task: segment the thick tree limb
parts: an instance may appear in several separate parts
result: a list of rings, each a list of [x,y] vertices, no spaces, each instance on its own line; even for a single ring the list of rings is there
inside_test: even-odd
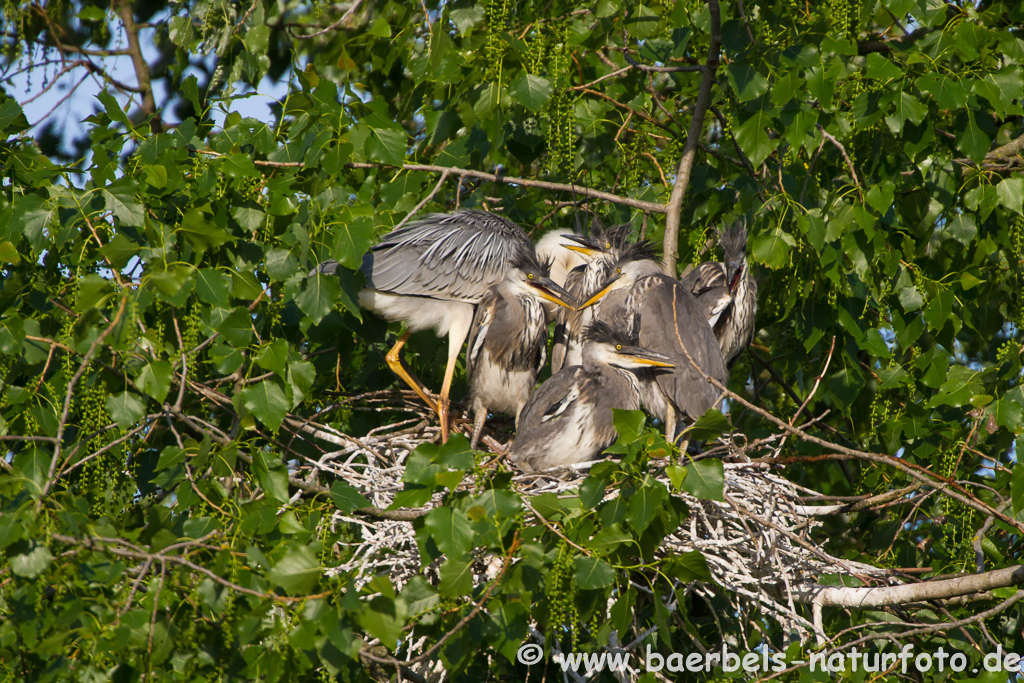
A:
[[[118,11],[124,27],[128,42],[128,50],[131,56],[139,89],[142,94],[141,110],[146,116],[153,117],[151,123],[154,134],[163,132],[162,122],[157,112],[150,75],[149,65],[144,58],[138,36],[139,30],[135,22],[131,2],[127,0],[122,0],[118,5]]]
[[[800,586],[794,587],[793,598],[802,603],[859,608],[879,607],[931,600],[951,598],[1024,583],[1024,564],[980,574],[973,574],[952,579],[884,587],[846,587]]]
[[[662,268],[665,273],[674,277],[677,263],[680,216],[683,201],[689,182],[703,127],[705,115],[711,103],[711,91],[719,61],[721,45],[721,31],[720,10],[718,0],[708,0],[711,19],[709,52],[706,64],[702,68],[703,73],[699,91],[686,141],[669,200],[663,211],[666,215]]]

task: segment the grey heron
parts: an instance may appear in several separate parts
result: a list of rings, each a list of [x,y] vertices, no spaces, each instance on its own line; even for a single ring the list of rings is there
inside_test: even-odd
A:
[[[651,258],[650,246],[645,242],[632,242],[631,237],[631,225],[625,224],[604,229],[596,228],[590,238],[578,236],[565,236],[577,244],[566,247],[583,255],[586,262],[569,273],[565,286],[568,292],[580,301],[586,300],[596,293],[613,272],[617,262]],[[574,311],[559,311],[552,352],[552,373],[564,368],[581,362],[581,336],[585,328],[598,314],[600,302],[595,300],[592,306],[582,307]]]
[[[664,422],[667,440],[674,441],[677,421],[683,414],[693,422],[717,403],[721,393],[705,378],[705,374],[724,384],[727,374],[721,351],[708,319],[719,315],[730,300],[726,297],[708,298],[699,303],[679,281],[662,273],[660,265],[649,259],[620,261],[609,281],[583,305],[589,305],[603,298],[597,319],[611,322],[624,321],[630,334],[636,333],[640,346],[670,358],[674,369],[656,375],[641,383],[641,400],[646,409]]]
[[[513,290],[520,296],[546,300],[571,309],[575,304],[567,294],[540,271],[533,244],[521,227],[501,216],[478,210],[464,210],[450,214],[434,214],[389,233],[365,255],[361,266],[366,282],[359,296],[361,306],[389,320],[405,322],[407,329],[386,355],[388,365],[439,417],[442,440],[448,441],[449,395],[456,361],[473,322],[475,308],[495,286]],[[412,332],[432,328],[439,337],[448,336],[448,355],[443,383],[436,403],[403,364],[400,352]],[[326,262],[320,268],[321,272],[330,272],[331,268]]]
[[[731,367],[741,352],[748,347],[754,337],[757,302],[757,285],[749,270],[746,257],[747,230],[742,219],[718,234],[724,253],[724,262],[704,262],[683,275],[682,283],[698,300],[719,299],[726,293],[730,298],[730,303],[712,325],[727,366]]]
[[[474,421],[471,447],[475,449],[488,411],[511,414],[518,420],[520,412],[535,387],[537,378],[546,360],[547,324],[544,303],[553,301],[565,306],[563,302],[572,300],[561,288],[546,279],[547,269],[532,254],[522,254],[522,261],[515,263],[515,270],[524,274],[526,278],[508,277],[489,288],[476,309],[469,335],[467,355],[467,370]],[[561,298],[543,296],[548,292],[556,294]]]
[[[558,285],[564,288],[569,273],[586,262],[584,256],[574,249],[575,243],[571,240],[577,235],[565,229],[555,229],[544,234],[536,244],[536,253],[540,262],[550,264],[550,279]],[[563,309],[549,301],[543,302],[548,323],[555,320],[558,311]]]
[[[585,331],[581,365],[567,367],[556,373],[531,396],[522,410],[510,457],[525,471],[536,471],[593,460],[618,437],[614,427],[612,408],[637,409],[640,404],[640,381],[632,370],[643,368],[672,368],[669,359],[662,355],[634,345],[622,325],[615,326],[603,321],[595,321]]]

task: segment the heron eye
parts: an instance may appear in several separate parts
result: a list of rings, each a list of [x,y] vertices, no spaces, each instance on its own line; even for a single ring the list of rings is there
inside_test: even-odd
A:
[[[604,245],[606,249],[610,249],[611,248],[611,244],[609,243],[607,243]]]
[[[622,270],[621,268],[617,268],[616,270],[617,274],[622,274]]]
[[[533,278],[534,280],[534,276],[531,272],[531,274],[527,274],[528,279],[532,280]]]
[[[616,350],[621,350],[622,348],[622,346],[620,345],[616,345]]]

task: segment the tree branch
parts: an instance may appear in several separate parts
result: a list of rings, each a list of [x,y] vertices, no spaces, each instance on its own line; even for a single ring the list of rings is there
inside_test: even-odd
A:
[[[721,31],[720,10],[718,0],[709,0],[709,8],[711,20],[709,48],[707,62],[702,68],[703,74],[699,91],[685,145],[668,203],[663,209],[666,216],[662,268],[665,273],[674,277],[676,272],[681,211],[684,196],[688,186],[703,127],[705,115],[711,103],[711,91],[719,61],[721,45]]]
[[[979,574],[972,574],[956,578],[894,586],[872,587],[796,586],[793,590],[793,598],[801,603],[848,607],[861,609],[956,597],[1024,583],[1024,564]]]
[[[571,193],[624,205],[644,211],[659,213],[666,213],[666,205],[621,196],[581,186],[493,174],[469,169],[423,164],[410,163],[397,167],[386,164],[359,162],[350,162],[345,164],[346,168],[366,169],[395,168],[444,173],[465,177],[471,177],[497,183],[503,183]]]
[[[154,133],[163,133],[163,127],[161,119],[157,114],[156,106],[151,81],[149,67],[143,55],[138,36],[139,29],[135,23],[130,0],[119,0],[118,11],[124,27],[128,42],[128,47],[132,60],[138,84],[138,88],[143,98],[141,109],[143,113],[152,118],[151,125]]]

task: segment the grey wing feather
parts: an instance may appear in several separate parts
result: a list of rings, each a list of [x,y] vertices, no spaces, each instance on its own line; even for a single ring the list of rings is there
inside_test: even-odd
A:
[[[482,211],[461,211],[453,214],[435,214],[388,234],[364,256],[362,267],[367,287],[394,294],[420,296],[477,303],[491,285],[503,279],[521,254],[533,250],[533,245],[521,227],[502,217]]]
[[[472,374],[475,365],[482,349],[495,314],[495,309],[498,303],[499,298],[492,289],[484,297],[474,314],[468,338],[467,355],[467,373]]]
[[[551,362],[552,373],[556,373],[565,366],[565,358],[570,344],[578,343],[582,325],[582,312],[559,307],[556,318],[556,324],[554,329]],[[564,287],[577,301],[581,303],[592,294],[583,293],[585,264],[575,268],[567,275]]]
[[[721,262],[703,262],[687,272],[680,281],[684,288],[695,296],[712,287],[727,286],[725,265]]]
[[[527,401],[520,414],[519,420],[520,430],[525,424],[535,429],[541,424],[562,413],[568,407],[565,403],[572,398],[573,390],[579,383],[583,370],[582,366],[570,366],[553,375],[534,392]],[[578,397],[578,388],[576,392]]]
[[[639,342],[641,346],[676,359],[675,368],[656,377],[657,383],[679,409],[695,420],[717,402],[720,392],[705,379],[697,369],[693,367],[682,350],[684,344],[689,354],[705,373],[724,383],[726,379],[726,372],[720,349],[712,329],[707,323],[705,310],[679,282],[663,275],[646,277],[637,284],[644,288],[639,324]]]

